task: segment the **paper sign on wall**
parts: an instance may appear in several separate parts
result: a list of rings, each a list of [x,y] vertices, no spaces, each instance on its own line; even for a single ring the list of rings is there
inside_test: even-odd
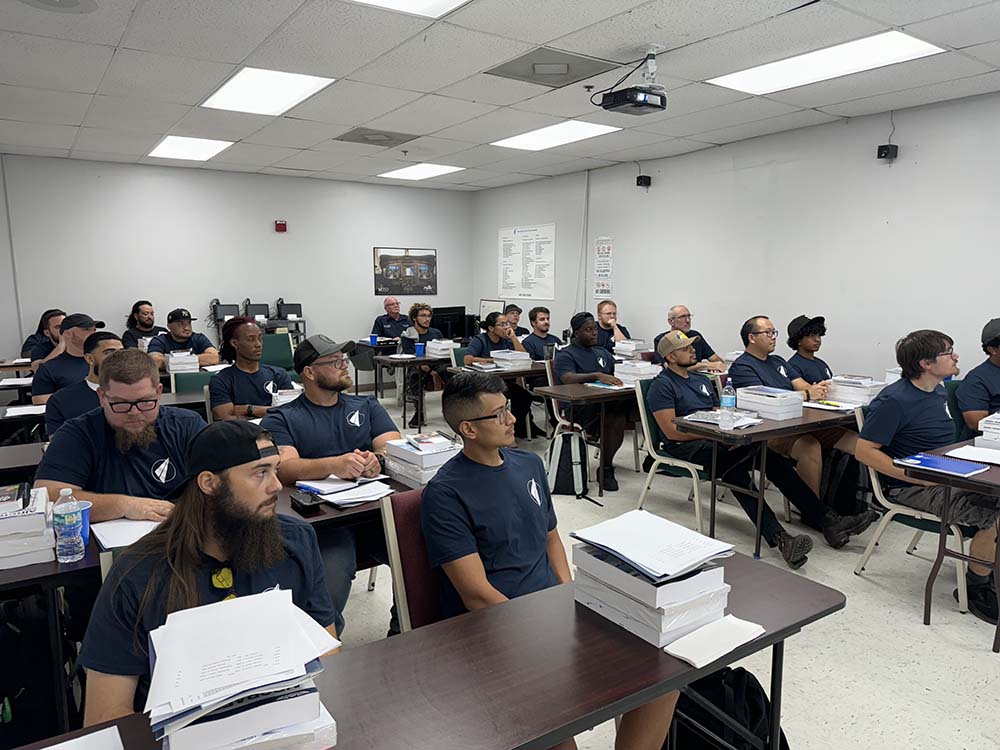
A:
[[[519,298],[537,300],[554,300],[555,234],[555,224],[503,228],[498,231],[498,297],[508,300]]]
[[[613,238],[607,237],[599,237],[595,242],[595,250],[593,272],[593,293],[595,298],[602,298],[611,297],[613,290]]]

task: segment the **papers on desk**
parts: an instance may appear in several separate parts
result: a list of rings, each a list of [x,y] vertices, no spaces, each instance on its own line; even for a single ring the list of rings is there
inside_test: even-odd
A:
[[[840,402],[823,399],[816,401],[808,401],[803,404],[804,408],[848,413],[854,411],[862,405],[860,404]]]
[[[43,403],[39,405],[23,405],[7,406],[5,413],[5,417],[10,417],[34,415],[44,415],[46,407]]]
[[[157,527],[159,522],[154,521],[136,520],[122,518],[93,524],[91,530],[105,550],[117,549],[130,546]]]
[[[610,384],[598,382],[588,382],[583,385],[595,388],[617,391],[620,390],[633,390],[634,386],[625,384],[618,386]]]
[[[411,354],[398,353],[400,354],[395,354],[389,355],[390,359],[402,360],[415,359],[417,355]]]
[[[232,366],[226,362],[221,364],[213,365],[209,365],[202,368],[204,371],[213,373],[218,372]]]
[[[371,478],[361,478],[357,480],[342,479],[331,474],[325,480],[304,480],[296,482],[296,487],[306,492],[321,495],[330,495],[354,489],[364,484],[374,482],[388,477],[382,474]]]
[[[764,634],[765,630],[761,625],[739,619],[731,615],[727,615],[684,636],[663,648],[667,653],[686,662],[699,669],[716,661],[740,646]]]
[[[988,448],[967,445],[950,450],[945,454],[948,456],[974,462],[978,462],[987,464],[1000,465],[1000,450]]]
[[[713,424],[717,426],[721,424],[721,411],[697,411],[684,417],[684,420],[699,423]],[[742,412],[737,409],[734,429],[740,429],[760,424],[765,420],[758,418],[751,412]]]
[[[6,378],[0,379],[0,387],[26,387],[32,385],[33,377],[10,377]]]
[[[50,750],[123,750],[123,746],[118,728],[114,726],[49,746]]]
[[[360,479],[356,481],[340,479],[332,475],[325,480],[307,481],[296,482],[296,486],[301,490],[322,496],[326,501],[340,508],[346,508],[376,500],[393,492],[392,488],[378,480],[388,478],[381,474],[376,477]]]
[[[30,364],[31,360],[30,358],[17,358],[10,361],[10,364],[17,365],[25,365]]]

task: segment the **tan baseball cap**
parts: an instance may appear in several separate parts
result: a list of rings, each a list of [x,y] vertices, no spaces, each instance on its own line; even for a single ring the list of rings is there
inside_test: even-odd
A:
[[[679,330],[675,330],[667,333],[661,338],[657,347],[657,351],[660,356],[665,358],[668,354],[692,345],[699,340],[699,336],[689,337],[683,332]]]

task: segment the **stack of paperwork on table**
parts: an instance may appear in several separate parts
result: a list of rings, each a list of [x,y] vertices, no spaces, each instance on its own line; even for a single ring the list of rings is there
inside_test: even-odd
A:
[[[200,368],[198,357],[190,351],[186,350],[169,352],[166,359],[166,371],[169,373],[192,372],[198,372]]]
[[[325,480],[304,480],[296,482],[296,487],[305,492],[322,496],[324,500],[340,508],[345,508],[366,503],[380,498],[393,492],[391,487],[378,480],[389,478],[385,475],[381,474],[375,477],[355,480],[342,479],[333,475],[328,476]]]
[[[16,568],[28,565],[49,562],[56,560],[54,551],[55,541],[50,510],[48,506],[48,494],[46,488],[30,489],[26,482],[0,488],[0,570]]]
[[[737,389],[737,404],[739,408],[754,411],[762,418],[779,421],[793,419],[801,417],[803,413],[803,397],[796,391],[764,386],[751,386]]]
[[[996,413],[987,416],[978,423],[978,429],[982,434],[976,437],[974,442],[976,447],[991,449],[1000,450],[1000,413]]]
[[[829,389],[825,400],[842,403],[845,407],[850,406],[854,407],[869,404],[887,384],[883,381],[877,381],[867,376],[846,375],[833,377],[829,382]]]
[[[387,445],[386,470],[392,478],[411,488],[420,488],[427,484],[440,468],[461,451],[461,446],[447,436],[440,433],[423,433],[416,435],[412,435],[402,439],[389,441]]]

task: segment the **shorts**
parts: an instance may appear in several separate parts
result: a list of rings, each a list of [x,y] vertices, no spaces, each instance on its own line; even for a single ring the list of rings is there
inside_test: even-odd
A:
[[[995,524],[1000,513],[1000,498],[992,497],[973,492],[954,489],[952,493],[950,523],[986,530]],[[941,486],[913,486],[891,489],[887,494],[891,501],[919,510],[929,512],[940,517],[943,509],[945,495],[948,488]]]
[[[842,428],[828,428],[777,439],[768,441],[768,447],[775,452],[786,457],[790,457],[794,444],[805,435],[811,436],[819,442],[823,451],[826,452],[833,448],[848,431]]]
[[[600,435],[600,420],[601,408],[599,404],[588,404],[571,408],[567,406],[563,413],[568,420],[572,413],[572,421],[581,426],[588,435],[596,437]],[[626,416],[626,423],[636,424],[640,419],[637,404],[633,401],[611,401],[605,403],[606,418],[618,412],[624,412]]]

